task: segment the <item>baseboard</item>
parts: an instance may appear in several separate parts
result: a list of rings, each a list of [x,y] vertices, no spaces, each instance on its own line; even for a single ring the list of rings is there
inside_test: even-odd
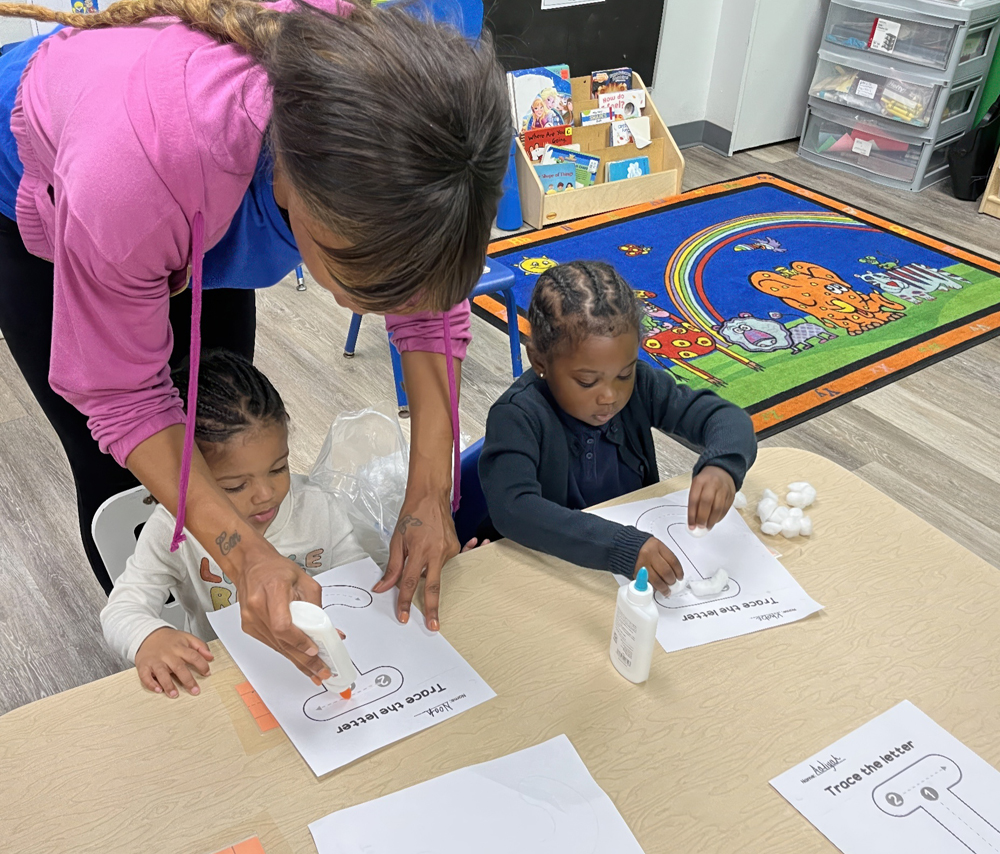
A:
[[[679,148],[684,149],[699,145],[707,147],[721,154],[729,156],[732,132],[704,120],[670,126],[669,130]]]

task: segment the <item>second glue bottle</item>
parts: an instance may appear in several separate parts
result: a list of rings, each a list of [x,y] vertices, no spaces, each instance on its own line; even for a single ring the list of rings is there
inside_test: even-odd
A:
[[[611,660],[620,674],[633,683],[642,683],[648,679],[655,639],[658,617],[657,607],[653,601],[653,590],[648,581],[648,570],[642,566],[634,581],[619,589],[610,649]]]

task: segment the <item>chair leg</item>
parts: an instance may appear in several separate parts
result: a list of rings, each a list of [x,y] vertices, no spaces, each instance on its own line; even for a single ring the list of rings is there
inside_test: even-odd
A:
[[[306,291],[307,289],[305,282],[303,269],[302,265],[297,265],[295,270],[297,282],[297,286],[296,287],[297,291]]]
[[[522,364],[517,305],[513,287],[503,291],[506,306],[513,378],[517,379],[523,372]]]
[[[401,356],[392,342],[392,334],[388,333],[389,344],[397,402],[399,409],[399,416],[403,418],[409,417],[408,402],[404,387]]]
[[[345,345],[343,354],[345,358],[352,358],[355,354],[356,345],[362,319],[362,314],[353,314],[349,329],[348,337]]]

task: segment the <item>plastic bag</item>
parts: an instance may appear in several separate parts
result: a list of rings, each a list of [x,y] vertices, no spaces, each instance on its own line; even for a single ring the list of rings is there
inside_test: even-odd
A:
[[[332,424],[310,474],[310,479],[325,490],[342,498],[360,544],[383,569],[388,561],[388,546],[399,515],[406,489],[408,468],[408,449],[393,408],[391,413],[370,408],[357,412],[341,413]]]

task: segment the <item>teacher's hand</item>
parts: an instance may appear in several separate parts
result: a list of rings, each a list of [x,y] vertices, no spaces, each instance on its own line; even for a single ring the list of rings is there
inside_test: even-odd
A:
[[[242,628],[248,634],[285,655],[305,674],[318,684],[331,673],[318,656],[316,644],[303,632],[292,625],[289,603],[296,600],[308,601],[318,606],[322,605],[321,585],[300,567],[271,549],[269,553],[262,549],[260,553],[247,560],[238,578],[234,579],[241,610]]]
[[[439,608],[441,571],[444,564],[459,553],[460,549],[450,511],[448,492],[425,492],[411,496],[409,490],[400,513],[400,517],[390,543],[390,555],[385,575],[372,590],[377,593],[385,592],[398,583],[397,618],[404,623],[408,621],[411,603],[421,577],[426,579],[424,592],[425,622],[428,629],[435,631],[440,629]]]

